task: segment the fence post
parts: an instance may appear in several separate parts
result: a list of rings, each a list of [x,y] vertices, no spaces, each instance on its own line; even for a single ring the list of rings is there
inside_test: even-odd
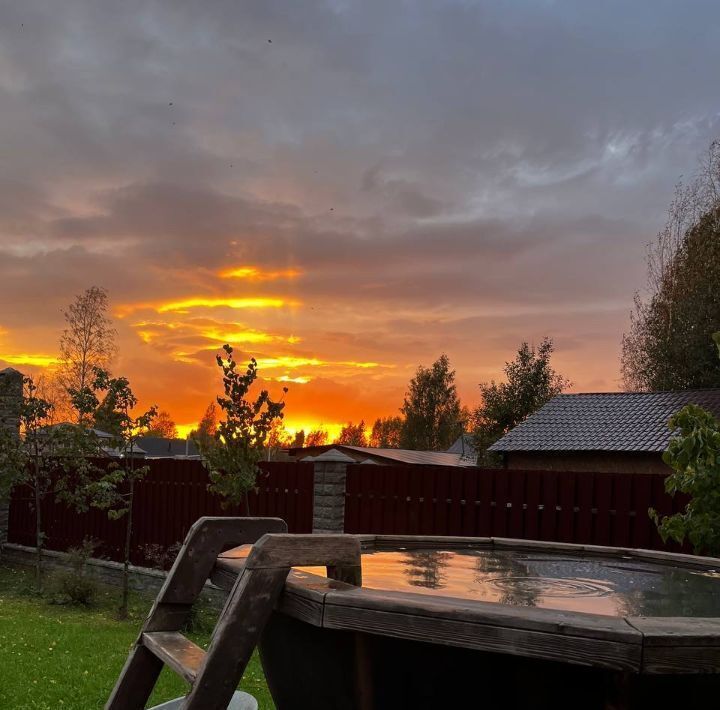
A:
[[[8,430],[17,435],[19,428],[19,415],[22,398],[22,385],[23,375],[18,371],[12,368],[8,368],[0,371],[0,428]],[[9,517],[9,498],[0,495],[0,548],[7,540],[7,536]]]
[[[330,450],[314,458],[314,492],[313,515],[313,533],[344,533],[344,526],[346,482],[347,467],[348,463],[355,463],[354,459],[336,450]]]

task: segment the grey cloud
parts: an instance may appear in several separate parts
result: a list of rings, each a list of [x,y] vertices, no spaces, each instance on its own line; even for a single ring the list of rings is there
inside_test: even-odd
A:
[[[611,335],[603,314],[630,298],[643,279],[643,246],[660,226],[674,181],[691,171],[698,153],[720,130],[720,109],[715,90],[720,48],[716,35],[720,6],[711,0],[578,3],[570,0],[513,2],[430,0],[412,3],[268,0],[260,3],[181,1],[99,3],[89,0],[0,2],[0,294],[21,304],[24,312],[3,317],[2,326],[61,307],[92,278],[108,287],[118,300],[146,300],[191,290],[243,292],[243,284],[213,283],[212,272],[233,263],[303,267],[306,276],[292,284],[258,283],[254,291],[299,293],[311,304],[330,301],[358,311],[387,303],[389,312],[468,313],[498,309],[519,332],[532,320],[513,321],[516,312],[585,313],[607,339]],[[407,335],[424,343],[425,332]]]

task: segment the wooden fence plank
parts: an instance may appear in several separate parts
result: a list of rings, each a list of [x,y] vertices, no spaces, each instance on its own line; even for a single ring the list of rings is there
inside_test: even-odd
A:
[[[450,479],[450,502],[448,512],[448,534],[455,536],[461,536],[463,533],[463,508],[462,504],[463,494],[463,468],[451,469],[449,473]]]
[[[524,517],[524,537],[527,539],[538,539],[539,533],[540,510],[539,512],[542,479],[541,474],[536,471],[532,471],[525,473],[526,489]]]
[[[446,467],[438,467],[434,469],[435,479],[435,505],[433,525],[433,534],[449,534],[448,515],[448,500],[450,493],[450,469]]]
[[[434,521],[435,491],[435,477],[433,469],[429,467],[424,467],[416,471],[416,475],[422,476],[422,496],[421,513],[420,534],[428,535],[432,535],[434,531],[433,525]]]
[[[578,475],[583,475],[572,472],[559,472],[558,481],[558,502],[560,509],[558,516],[558,529],[557,540],[563,542],[573,542],[575,539],[575,521],[576,517],[575,506],[575,499],[576,483]]]
[[[629,546],[631,538],[630,523],[631,499],[631,479],[634,474],[621,473],[613,475],[613,506],[614,512],[611,541],[614,546],[625,547]]]
[[[523,538],[525,533],[524,526],[525,517],[526,489],[526,472],[521,470],[508,470],[511,507],[509,515],[508,528],[507,533],[509,537],[516,538]]]
[[[483,470],[478,477],[478,488],[479,504],[476,508],[477,512],[477,535],[483,537],[488,537],[492,536],[492,514],[494,474],[494,470]]]
[[[408,514],[409,505],[408,502],[408,496],[410,492],[408,480],[408,467],[395,467],[396,485],[396,501],[394,534],[401,534],[405,531],[410,529],[410,524]]]
[[[462,534],[466,536],[473,536],[477,534],[477,520],[478,480],[480,475],[480,471],[476,469],[462,469],[462,495],[465,502],[463,509]]]
[[[542,477],[541,502],[543,507],[540,518],[540,539],[545,540],[557,540],[557,531],[558,473],[555,471],[544,471]]]
[[[591,544],[593,540],[593,524],[594,518],[593,514],[594,500],[594,474],[591,472],[583,472],[577,474],[576,485],[576,502],[578,509],[575,532],[576,537],[575,542],[583,544]]]
[[[499,469],[494,472],[494,506],[492,518],[492,535],[500,537],[508,537],[507,522],[509,513],[508,506],[510,502],[509,482],[509,478],[506,470]]]
[[[612,474],[603,473],[595,475],[595,489],[594,502],[596,511],[594,523],[593,544],[600,545],[610,545],[611,533],[611,521],[610,521],[612,501]]]

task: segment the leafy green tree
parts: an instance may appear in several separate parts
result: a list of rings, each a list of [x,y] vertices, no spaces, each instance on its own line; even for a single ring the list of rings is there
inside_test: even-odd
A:
[[[217,427],[217,405],[212,401],[208,406],[206,410],[198,424],[198,427],[190,432],[189,437],[196,442],[199,448],[207,446],[215,434]]]
[[[710,336],[720,327],[720,290],[715,287],[720,281],[720,141],[714,141],[696,177],[688,186],[679,185],[669,210],[667,223],[649,249],[647,294],[636,294],[629,332],[624,335],[622,346],[622,370],[626,388],[634,390],[679,390],[720,386],[720,362],[715,356]]]
[[[35,570],[36,590],[41,593],[43,587],[44,565],[43,551],[46,536],[42,508],[47,497],[54,497],[70,501],[68,494],[71,477],[88,475],[86,469],[91,468],[90,457],[98,453],[97,444],[83,427],[70,424],[52,425],[53,405],[38,395],[38,388],[33,379],[27,376],[22,379],[22,393],[17,405],[19,428],[17,432],[4,427],[0,428],[0,462],[3,472],[3,488],[8,489],[16,485],[21,485],[31,492],[35,522],[36,553]]]
[[[123,577],[121,601],[119,609],[120,618],[127,618],[129,583],[129,573],[133,520],[134,495],[137,482],[146,476],[150,469],[148,465],[138,466],[138,460],[141,455],[137,441],[142,431],[148,430],[157,414],[157,408],[153,406],[139,414],[134,413],[138,402],[126,377],[111,377],[107,371],[95,367],[93,381],[80,390],[71,389],[70,393],[73,404],[83,419],[90,419],[96,410],[109,402],[113,404],[112,415],[117,427],[111,442],[117,451],[117,457],[103,470],[96,475],[79,477],[71,496],[77,506],[88,505],[106,510],[109,518],[115,520],[123,519],[125,523],[125,537],[123,555]],[[99,399],[99,394],[104,394],[102,406]]]
[[[674,471],[665,481],[665,489],[672,495],[679,492],[689,495],[690,499],[682,512],[662,517],[652,508],[649,512],[663,540],[672,539],[682,544],[687,538],[696,553],[720,555],[720,421],[711,413],[696,405],[686,406],[670,419],[669,427],[677,431],[663,455],[663,459]],[[720,351],[720,333],[713,335],[717,347]]]
[[[358,446],[362,447],[367,446],[367,439],[366,426],[363,419],[357,425],[350,422],[343,426],[337,438],[333,443],[351,446]]]
[[[398,416],[393,417],[379,418],[374,422],[371,432],[369,443],[371,447],[378,448],[399,448],[403,424],[402,418]]]
[[[282,450],[293,446],[297,436],[292,437],[285,427],[282,419],[275,419],[271,426],[265,444],[265,457],[267,461],[276,460],[280,457]]]
[[[200,446],[204,464],[209,472],[211,482],[208,488],[222,497],[225,505],[244,503],[246,511],[249,515],[248,492],[254,488],[258,471],[258,464],[266,450],[266,443],[274,422],[283,418],[284,401],[272,401],[267,390],[262,390],[254,400],[248,398],[249,392],[257,377],[257,361],[252,357],[244,372],[237,370],[238,364],[233,355],[233,348],[227,344],[223,346],[225,357],[216,356],[217,363],[221,370],[225,397],[219,396],[217,402],[224,418],[218,424],[212,439]]]
[[[497,383],[492,381],[480,385],[481,402],[473,414],[474,433],[475,443],[483,463],[493,463],[493,459],[485,454],[488,447],[542,406],[552,398],[570,386],[571,382],[554,370],[550,362],[554,347],[552,339],[545,337],[537,348],[523,342],[519,348],[514,361],[506,363],[504,368],[506,382]]]
[[[688,405],[670,419],[670,427],[678,429],[678,436],[672,439],[663,459],[674,471],[665,481],[666,491],[672,495],[679,492],[692,496],[682,512],[660,518],[658,512],[651,509],[650,513],[663,540],[673,539],[682,544],[687,538],[697,554],[720,555],[720,422],[710,413],[697,405]]]
[[[444,354],[428,368],[419,365],[414,378],[410,381],[401,411],[404,416],[399,443],[405,449],[441,451],[447,450],[463,431],[463,413],[457,393],[455,381],[455,371],[451,370],[448,356]]]
[[[327,431],[320,429],[316,429],[308,432],[305,438],[304,445],[307,449],[307,447],[323,446],[327,444],[329,439]]]
[[[86,416],[91,416],[95,429],[110,434],[115,437],[120,437],[122,430],[122,415],[118,409],[117,402],[114,393],[111,391],[106,393],[102,400],[94,410]]]
[[[150,426],[143,432],[143,436],[157,437],[174,439],[178,437],[177,426],[168,412],[164,410],[160,410]]]
[[[115,340],[116,332],[108,315],[109,300],[107,290],[96,286],[92,286],[76,297],[64,313],[66,325],[60,339],[60,363],[56,377],[66,391],[80,391],[89,386],[94,378],[94,368],[106,368],[115,353]]]

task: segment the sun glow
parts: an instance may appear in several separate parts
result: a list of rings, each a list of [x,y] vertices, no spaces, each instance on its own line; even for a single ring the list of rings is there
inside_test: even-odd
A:
[[[26,354],[8,355],[0,354],[0,360],[7,362],[14,365],[23,365],[46,368],[58,364],[59,360],[56,357],[43,355],[32,355]]]
[[[328,444],[338,437],[344,425],[341,423],[327,423],[320,421],[286,419],[284,421],[284,428],[289,434],[293,436],[302,430],[307,434],[311,431],[325,431],[328,435]]]

